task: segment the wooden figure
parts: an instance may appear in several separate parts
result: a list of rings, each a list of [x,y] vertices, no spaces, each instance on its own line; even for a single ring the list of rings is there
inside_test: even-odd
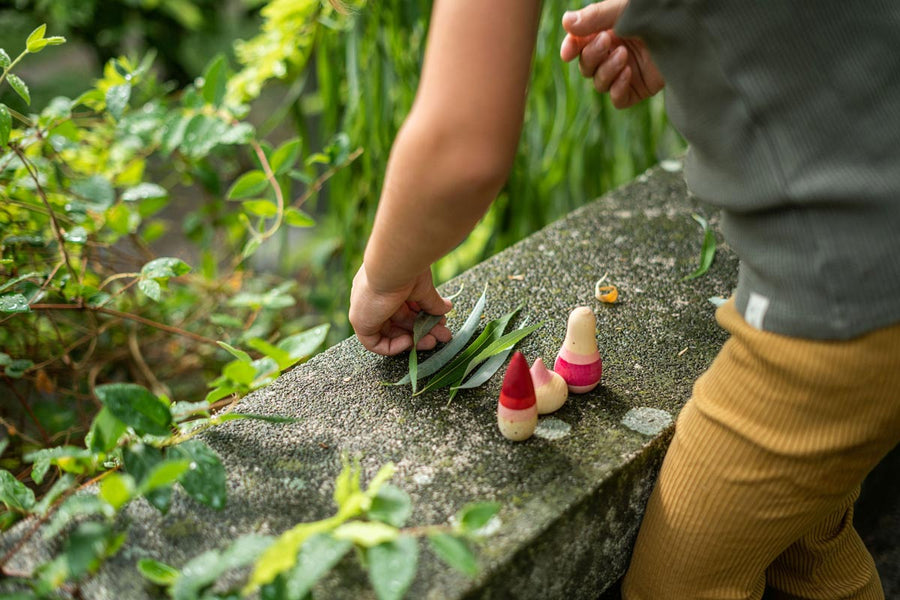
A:
[[[596,340],[596,317],[589,307],[577,307],[569,315],[565,339],[554,365],[555,372],[562,376],[568,385],[570,392],[578,394],[585,393],[593,389],[599,384],[602,373],[602,363]]]
[[[537,425],[538,413],[534,387],[528,365],[523,355],[519,352],[515,352],[506,371],[503,381],[497,409],[497,420],[500,431],[503,436],[514,441],[521,441],[531,437]]]
[[[538,414],[546,414],[554,412],[560,408],[566,400],[568,395],[568,390],[566,382],[559,374],[552,371],[545,366],[541,358],[537,358],[532,366],[530,371],[535,390]]]

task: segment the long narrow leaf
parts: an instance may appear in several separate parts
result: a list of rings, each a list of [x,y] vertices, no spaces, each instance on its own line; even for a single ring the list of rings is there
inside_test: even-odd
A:
[[[471,338],[479,323],[486,301],[486,287],[463,326],[456,332],[451,340],[441,349],[419,365],[417,373],[420,378],[428,377],[439,370],[454,358]],[[402,385],[410,383],[412,377],[408,374],[391,385]]]
[[[412,345],[409,355],[409,361],[408,365],[409,371],[408,375],[411,381],[413,393],[415,393],[417,388],[418,375],[417,371],[418,363],[416,347],[418,343],[434,326],[438,324],[444,315],[432,315],[421,311],[416,317],[413,328]]]
[[[694,214],[692,216],[696,222],[700,225],[703,230],[704,237],[701,249],[700,264],[697,269],[690,274],[684,277],[681,281],[688,281],[701,276],[707,272],[711,265],[714,259],[716,250],[716,238],[713,230],[709,225],[706,219],[698,215]]]
[[[517,343],[529,335],[543,324],[543,322],[530,326],[520,328],[502,336],[480,351],[469,363],[456,384],[451,390],[451,401],[455,394],[457,389],[464,389],[474,387],[483,383],[499,368],[503,361],[501,359],[493,369],[479,382],[469,385],[462,384],[463,380],[477,367],[486,361],[496,358],[502,353],[508,354]]]
[[[514,343],[507,348],[492,356],[483,362],[475,372],[463,383],[450,389],[450,399],[451,401],[459,389],[469,389],[480,386],[490,379],[505,362],[514,349],[515,345]],[[515,331],[520,331],[525,328],[525,323],[524,325]]]
[[[472,359],[493,342],[501,337],[509,323],[520,310],[521,306],[502,317],[488,323],[475,341],[447,365],[438,372],[418,394],[423,393],[428,390],[458,384]]]

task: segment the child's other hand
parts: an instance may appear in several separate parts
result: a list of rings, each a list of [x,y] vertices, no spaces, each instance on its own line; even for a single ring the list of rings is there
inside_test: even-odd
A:
[[[621,38],[615,35],[613,28],[627,5],[628,0],[608,0],[589,5],[580,10],[567,12],[563,15],[562,24],[567,33],[560,50],[561,59],[568,62],[579,56],[579,69],[584,77],[592,79],[596,90],[602,93],[608,92],[615,108],[627,108],[659,92],[664,86],[665,82],[652,60],[648,50],[641,40],[634,38]]]
[[[445,315],[452,307],[451,302],[440,296],[433,284],[430,270],[426,270],[406,286],[395,291],[381,291],[372,286],[363,263],[353,280],[349,318],[357,337],[366,349],[382,355],[394,355],[411,348],[413,326],[417,313],[421,310],[434,315]],[[439,342],[448,342],[452,337],[443,320],[417,343],[417,349],[426,350],[433,348]]]

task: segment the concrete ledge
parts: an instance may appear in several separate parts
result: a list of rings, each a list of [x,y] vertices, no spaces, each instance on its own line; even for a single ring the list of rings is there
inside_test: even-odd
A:
[[[443,523],[468,501],[493,500],[503,503],[501,529],[481,548],[482,573],[471,580],[447,568],[425,548],[409,598],[597,598],[623,574],[641,514],[673,428],[638,414],[628,427],[623,421],[632,409],[656,409],[673,418],[689,396],[693,380],[708,366],[724,339],[707,298],[731,293],[738,261],[722,245],[709,275],[690,282],[680,281],[698,260],[701,234],[690,213],[704,210],[687,194],[680,174],[657,169],[562,219],[445,285],[449,291],[465,285],[449,324],[457,329],[485,285],[489,285],[486,317],[494,318],[525,302],[523,313],[545,325],[518,346],[530,362],[540,356],[550,365],[562,341],[567,313],[575,306],[587,304],[597,312],[600,350],[604,360],[604,384],[585,396],[573,396],[553,418],[570,426],[568,434],[557,439],[537,437],[518,444],[505,441],[497,431],[494,412],[501,378],[499,374],[482,387],[459,395],[448,407],[445,390],[411,399],[406,388],[383,387],[381,381],[399,379],[406,370],[406,357],[386,359],[365,352],[355,340],[344,341],[243,400],[241,411],[300,417],[303,422],[285,427],[249,421],[230,423],[204,436],[219,454],[229,474],[229,501],[223,512],[212,511],[178,496],[166,517],[140,502],[126,510],[131,526],[128,544],[86,589],[86,598],[152,598],[152,594],[133,567],[138,557],[149,556],[178,566],[205,549],[222,547],[237,536],[252,531],[277,534],[298,522],[332,515],[331,492],[342,452],[362,455],[365,481],[384,463],[392,460],[399,468],[393,482],[411,494],[415,508],[410,524]],[[345,560],[340,575],[321,583],[321,598],[374,598],[357,563]],[[594,282],[604,273],[620,288],[620,302],[612,307],[593,300]],[[43,549],[30,548],[15,560],[25,569]]]

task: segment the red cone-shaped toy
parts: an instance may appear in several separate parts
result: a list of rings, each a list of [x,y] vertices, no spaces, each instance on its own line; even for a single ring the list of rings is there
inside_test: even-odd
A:
[[[537,424],[538,414],[534,387],[528,365],[523,355],[519,352],[515,352],[505,374],[498,403],[497,418],[500,431],[503,436],[514,441],[521,441],[530,437],[533,433]]]

